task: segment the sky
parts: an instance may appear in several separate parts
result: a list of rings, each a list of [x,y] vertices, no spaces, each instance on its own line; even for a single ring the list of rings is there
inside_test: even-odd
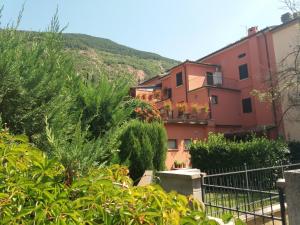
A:
[[[110,39],[118,43],[140,50],[157,53],[166,57],[182,61],[187,59],[195,60],[227,45],[245,36],[249,27],[256,26],[260,29],[273,25],[280,24],[280,16],[287,11],[280,0],[211,0],[207,1],[201,0],[25,0],[1,0],[4,7],[1,20],[2,25],[16,21],[18,14],[25,2],[25,8],[19,29],[26,30],[42,31],[46,29],[58,6],[61,27],[67,25],[65,32],[72,33],[82,33]]]

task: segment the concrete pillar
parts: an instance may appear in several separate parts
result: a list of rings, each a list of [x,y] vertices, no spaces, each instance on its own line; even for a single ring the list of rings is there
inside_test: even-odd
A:
[[[284,173],[285,181],[284,188],[286,196],[286,200],[288,211],[288,213],[289,225],[299,225],[300,223],[300,212],[299,214],[300,206],[300,169],[296,169],[298,170],[294,170],[286,171]]]
[[[156,174],[160,179],[160,184],[164,190],[168,192],[173,191],[175,191],[181,194],[186,195],[192,195],[197,199],[201,201],[202,201],[201,179],[202,179],[204,175],[207,175],[205,173],[201,173],[200,170],[196,169],[181,169],[183,170],[163,171],[157,172]]]

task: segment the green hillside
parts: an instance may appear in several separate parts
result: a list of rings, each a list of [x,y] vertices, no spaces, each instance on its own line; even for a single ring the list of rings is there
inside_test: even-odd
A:
[[[64,36],[66,49],[72,53],[75,58],[76,66],[79,70],[86,70],[90,72],[101,68],[105,68],[111,70],[121,70],[126,71],[135,75],[141,79],[146,79],[161,73],[175,65],[179,62],[156,54],[137,50],[114,42],[108,39],[100,38],[82,34],[77,34],[65,33]]]

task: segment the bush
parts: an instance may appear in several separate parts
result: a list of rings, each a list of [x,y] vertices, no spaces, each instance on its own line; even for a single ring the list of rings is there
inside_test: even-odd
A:
[[[296,162],[300,162],[300,142],[298,141],[290,141],[288,144],[288,145],[290,152],[290,156],[291,162],[296,163]]]
[[[190,148],[191,160],[194,167],[206,170],[237,167],[242,166],[245,162],[249,165],[262,166],[268,166],[277,165],[281,162],[284,162],[288,160],[288,151],[286,143],[280,140],[270,140],[264,137],[258,137],[252,136],[249,140],[236,142],[234,141],[226,140],[223,134],[216,134],[210,133],[207,140],[202,141],[202,139],[191,144]]]
[[[155,170],[163,170],[165,165],[167,146],[166,147],[167,140],[165,130],[162,124],[157,122],[149,123],[142,122],[142,121],[135,120],[130,122],[121,135],[120,140],[121,142],[119,156],[119,163],[129,166],[130,175],[134,180],[138,179],[143,175],[144,171],[148,169]]]
[[[159,186],[134,187],[131,180],[127,175],[128,171],[125,167],[115,166],[100,169],[92,166],[86,176],[78,174],[72,184],[65,185],[66,176],[64,167],[54,159],[50,159],[41,151],[29,144],[27,136],[12,136],[5,132],[0,132],[0,160],[1,164],[0,173],[0,218],[1,224],[109,224],[113,225],[120,224],[211,224],[205,216],[202,204],[191,197],[187,198],[174,192],[166,194]]]

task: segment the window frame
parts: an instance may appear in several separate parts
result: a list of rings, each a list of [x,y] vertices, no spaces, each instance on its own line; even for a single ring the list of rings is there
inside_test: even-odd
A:
[[[242,53],[238,55],[239,60],[240,59],[246,57],[246,53]]]
[[[218,96],[216,95],[211,95],[211,104],[216,105],[218,104]]]
[[[182,72],[178,72],[177,74],[176,72],[176,87],[182,86],[183,84],[183,73]],[[180,78],[181,77],[179,80],[179,74],[180,76],[181,74]],[[178,81],[182,82],[179,84]]]
[[[206,72],[206,84],[212,86],[214,85],[213,74],[212,72]]]
[[[245,115],[247,113],[251,113],[253,112],[252,105],[252,101],[251,97],[246,98],[242,99],[242,111]],[[250,108],[247,108],[248,107]]]
[[[189,143],[190,146],[192,144],[192,140],[190,139],[184,139],[183,142],[184,140],[183,145],[184,143],[184,149],[185,151],[189,151],[188,147],[187,149],[186,141],[190,142]]]
[[[168,150],[178,150],[178,143],[177,139],[168,139]],[[169,141],[175,141],[175,148],[170,148],[169,143]]]
[[[239,65],[239,78],[240,80],[244,80],[249,78],[249,75],[248,64],[247,63]]]

